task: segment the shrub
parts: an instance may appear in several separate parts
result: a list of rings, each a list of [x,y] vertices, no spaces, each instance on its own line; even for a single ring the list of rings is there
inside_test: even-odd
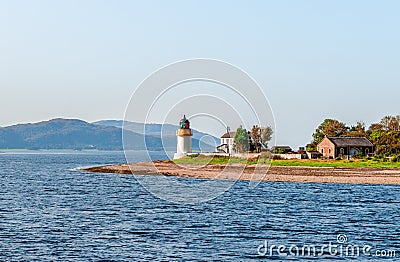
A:
[[[339,160],[338,161],[343,159],[340,157],[336,157],[335,160]]]
[[[261,152],[260,157],[262,159],[272,159],[273,155],[269,152]]]
[[[400,154],[397,154],[393,156],[391,160],[393,162],[400,162]]]
[[[356,159],[360,159],[364,158],[364,156],[360,151],[359,153],[352,155],[352,158]]]

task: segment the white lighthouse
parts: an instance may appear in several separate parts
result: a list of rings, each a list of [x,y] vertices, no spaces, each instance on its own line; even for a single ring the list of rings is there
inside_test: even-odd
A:
[[[180,120],[180,127],[177,131],[176,133],[177,139],[177,153],[174,154],[174,159],[177,159],[185,156],[189,153],[192,153],[192,136],[193,136],[192,132],[190,128],[190,124],[188,118],[187,120],[184,114],[184,118]]]

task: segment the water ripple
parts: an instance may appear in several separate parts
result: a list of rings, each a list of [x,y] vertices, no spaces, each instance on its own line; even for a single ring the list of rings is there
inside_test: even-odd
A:
[[[369,245],[375,248],[389,248],[397,250],[400,257],[400,188],[396,186],[316,184],[302,183],[261,183],[256,189],[250,190],[246,181],[239,182],[223,196],[199,205],[180,205],[166,202],[151,195],[137,183],[133,176],[109,174],[91,174],[78,172],[75,167],[124,162],[122,153],[56,154],[0,154],[0,260],[54,261],[58,260],[173,261],[263,261],[267,259],[258,255],[257,248],[266,241],[276,245],[294,245],[335,243],[338,234],[345,234],[350,244]],[[321,259],[336,260],[355,260],[347,257],[332,257],[326,251]],[[287,260],[308,260],[321,258],[286,257]],[[276,255],[267,258],[279,261],[284,260]],[[362,257],[366,259],[374,261],[374,257]],[[142,159],[138,152],[138,162]],[[193,183],[188,178],[185,183]]]

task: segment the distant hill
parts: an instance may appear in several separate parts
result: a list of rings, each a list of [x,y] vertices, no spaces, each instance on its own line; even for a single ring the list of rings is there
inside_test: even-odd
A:
[[[177,125],[165,124],[151,124],[153,123],[147,124],[127,121],[119,120],[104,120],[98,121],[93,123],[93,124],[105,126],[109,126],[121,128],[124,126],[125,130],[128,130],[140,134],[152,135],[156,136],[160,136],[162,131],[162,137],[171,136],[176,137],[176,131],[179,127]],[[217,141],[220,139],[205,133],[201,132],[194,129],[192,129],[193,133],[193,138],[200,140],[204,135],[210,136]]]
[[[84,121],[76,119],[55,119],[51,120],[30,124],[20,124],[12,126],[0,128],[0,149],[67,149],[82,150],[86,149],[109,150],[123,150],[122,139],[122,131],[121,126],[107,125],[108,121],[102,121],[95,123],[88,123]],[[160,134],[155,131],[148,135],[144,136],[143,134],[128,130],[125,130],[124,135],[126,139],[126,149],[135,150],[143,150],[147,149],[156,151],[164,148],[169,151],[174,151],[176,146],[176,137],[168,135],[161,138]],[[197,139],[193,139],[193,150],[199,150],[200,147],[205,151],[214,151],[214,146],[201,142]],[[155,130],[158,125],[155,124]]]
[[[122,128],[122,127],[127,131],[133,132],[138,134],[145,135],[147,145],[147,138],[152,137],[157,139],[162,140],[163,146],[169,150],[176,151],[176,131],[179,127],[175,125],[167,124],[147,124],[127,121],[119,120],[103,120],[92,123],[101,126],[109,126],[113,127]],[[201,132],[194,129],[192,129],[193,133],[193,137],[192,142],[194,151],[200,151],[211,152],[215,151],[215,146],[219,144],[219,139],[206,133]],[[200,142],[200,140],[203,136],[207,136],[209,138],[205,141]]]

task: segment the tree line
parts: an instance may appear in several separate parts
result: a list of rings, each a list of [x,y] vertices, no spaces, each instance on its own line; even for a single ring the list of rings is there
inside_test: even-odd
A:
[[[381,119],[380,122],[371,124],[367,130],[365,123],[361,122],[357,122],[357,124],[353,126],[348,126],[344,123],[334,119],[326,119],[320,124],[312,135],[313,139],[311,143],[307,145],[307,150],[312,151],[316,150],[317,146],[325,136],[332,137],[365,137],[371,141],[375,145],[377,157],[389,157],[400,158],[400,116],[386,116]]]
[[[261,152],[261,150],[268,147],[268,142],[272,139],[273,130],[271,126],[261,127],[255,124],[249,132],[241,126],[235,132],[233,149],[238,153],[249,152]]]

